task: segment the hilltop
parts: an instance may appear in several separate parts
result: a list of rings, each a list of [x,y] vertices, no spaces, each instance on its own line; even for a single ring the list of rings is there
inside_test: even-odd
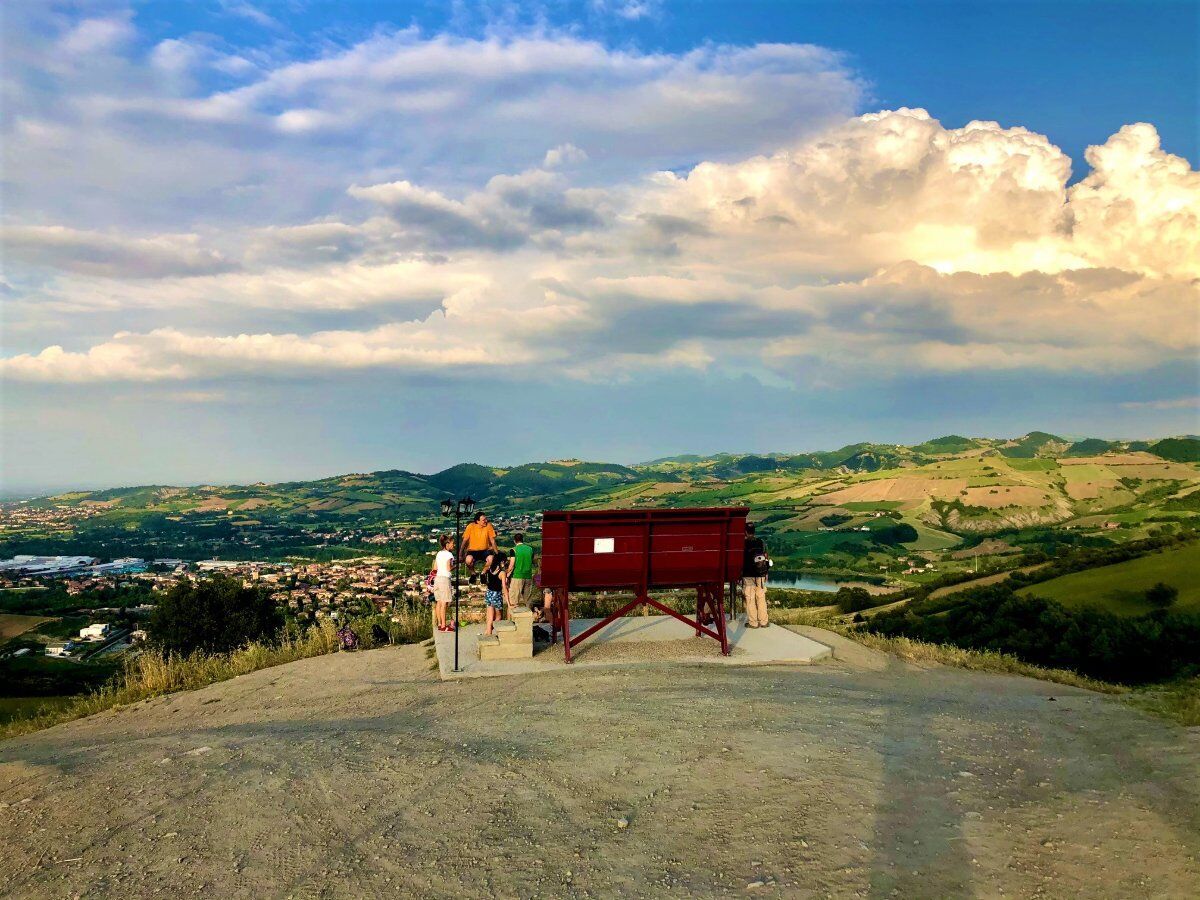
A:
[[[1190,436],[1154,442],[1064,438],[1045,432],[1034,432],[1011,440],[948,435],[910,446],[858,443],[830,451],[806,453],[687,455],[632,465],[568,460],[499,467],[467,462],[430,475],[397,470],[349,474],[311,481],[221,486],[146,486],[65,493],[1,507],[7,528],[0,540],[0,553],[88,553],[113,556],[338,557],[371,551],[412,559],[427,554],[430,529],[444,523],[437,510],[441,499],[470,494],[507,529],[536,527],[536,511],[558,508],[748,505],[775,555],[793,566],[810,563],[863,576],[902,575],[912,554],[969,549],[991,535],[1007,541],[1045,543],[1047,529],[1078,535],[1105,533],[1107,541],[1139,538],[1159,527],[1194,524],[1200,514],[1200,440]]]
[[[854,896],[1034,896],[1063,883],[1085,896],[1185,896],[1200,879],[1200,746],[1188,732],[1144,716],[1115,698],[1029,679],[913,665],[825,636],[838,647],[838,661],[802,668],[644,666],[475,682],[439,682],[416,646],[327,656],[256,672],[202,690],[159,698],[0,744],[0,856],[5,859],[6,890],[24,897],[115,896],[198,893],[211,896],[710,896],[720,894]]]
[[[1153,442],[1088,439],[1072,441],[1043,432],[1033,432],[1016,439],[972,438],[950,435],[911,446],[859,443],[828,451],[806,453],[686,455],[632,465],[568,460],[498,467],[466,462],[429,475],[399,470],[353,473],[310,481],[181,487],[156,485],[61,493],[21,502],[31,508],[60,507],[84,509],[99,521],[122,522],[217,513],[236,519],[296,521],[378,521],[428,518],[443,497],[470,494],[484,506],[529,510],[561,506],[691,504],[697,502],[731,502],[741,497],[791,500],[837,494],[836,487],[885,480],[888,476],[973,479],[1045,490],[1037,496],[1027,491],[1005,498],[1008,503],[983,502],[982,507],[1036,509],[1026,520],[1058,521],[1079,508],[1077,501],[1091,499],[1133,499],[1138,493],[1134,485],[1109,484],[1128,474],[1139,480],[1163,481],[1194,476],[1196,469],[1163,467],[1168,461],[1185,465],[1200,461],[1200,440],[1190,436]],[[897,491],[866,491],[871,500],[957,499],[949,485],[910,485]],[[1006,516],[976,516],[959,509],[938,520],[963,520],[967,530],[986,529],[987,521]],[[1084,467],[1061,473],[1059,465],[1082,465],[1086,459],[1107,467],[1135,467],[1098,473]],[[1098,490],[1082,491],[1067,481],[1084,481]],[[1079,474],[1096,475],[1100,480],[1084,480]],[[873,498],[874,493],[895,494],[886,498]],[[1007,517],[1020,524],[1020,513]]]

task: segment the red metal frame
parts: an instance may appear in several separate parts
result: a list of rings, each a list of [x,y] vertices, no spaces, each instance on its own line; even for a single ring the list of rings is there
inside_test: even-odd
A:
[[[585,511],[552,511],[543,513],[542,586],[554,591],[552,623],[554,641],[563,634],[565,662],[572,662],[572,648],[601,629],[645,604],[694,628],[697,636],[705,635],[719,641],[724,655],[730,654],[724,604],[725,587],[741,578],[747,508],[722,508]],[[574,636],[570,634],[570,590],[633,589],[636,597],[613,613]],[[649,596],[650,588],[696,587],[696,619],[686,617]]]

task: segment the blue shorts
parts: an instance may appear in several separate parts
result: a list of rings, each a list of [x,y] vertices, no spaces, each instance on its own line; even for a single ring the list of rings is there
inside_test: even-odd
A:
[[[485,601],[488,606],[497,609],[503,609],[504,602],[502,592],[488,589],[485,595]]]

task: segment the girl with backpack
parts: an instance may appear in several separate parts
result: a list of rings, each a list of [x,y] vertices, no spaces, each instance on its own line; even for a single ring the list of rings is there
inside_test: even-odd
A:
[[[486,628],[485,633],[489,635],[493,633],[495,621],[502,619],[505,600],[505,596],[508,590],[508,575],[506,569],[507,558],[504,553],[498,552],[493,559],[491,565],[484,572],[486,587],[485,601],[486,605]]]

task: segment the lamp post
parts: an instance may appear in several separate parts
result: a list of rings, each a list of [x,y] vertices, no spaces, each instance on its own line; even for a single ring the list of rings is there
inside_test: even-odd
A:
[[[440,504],[442,515],[446,517],[453,515],[455,519],[455,563],[453,577],[454,618],[454,672],[461,671],[459,664],[459,566],[460,562],[457,558],[460,548],[461,539],[460,534],[462,517],[471,513],[476,503],[469,495],[456,501],[452,499],[445,499]]]

